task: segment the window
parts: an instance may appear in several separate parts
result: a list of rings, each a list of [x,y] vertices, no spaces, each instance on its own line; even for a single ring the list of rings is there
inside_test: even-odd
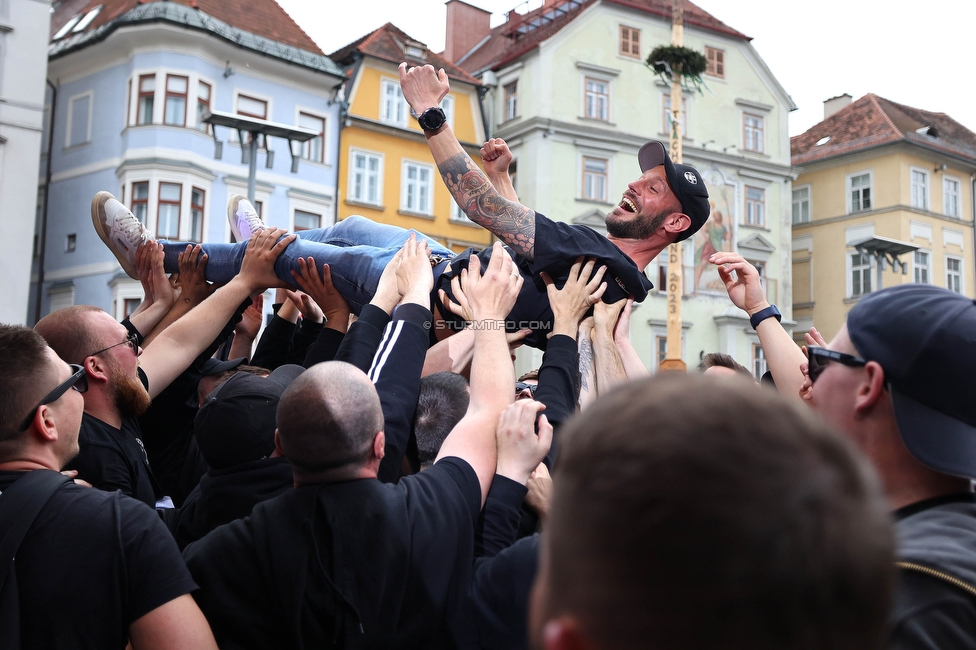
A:
[[[671,133],[672,127],[671,98],[669,93],[663,93],[662,98],[663,114],[662,133]],[[681,116],[680,117],[683,137],[688,137],[688,122],[687,115],[688,105],[687,98],[682,96]]]
[[[404,127],[407,125],[407,120],[408,110],[407,105],[403,97],[401,88],[398,82],[383,78],[381,90],[381,102],[380,121]]]
[[[205,191],[196,187],[192,187],[190,212],[191,220],[189,238],[190,241],[198,242],[202,241],[204,207]]]
[[[308,160],[321,163],[324,162],[324,147],[325,119],[315,115],[299,112],[299,127],[306,128],[318,132],[319,136],[312,139],[302,144],[302,157]]]
[[[911,169],[911,206],[917,208],[927,210],[929,206],[929,197],[928,172],[916,169]]]
[[[267,114],[267,101],[262,100],[241,94],[237,97],[237,114],[260,119],[268,119]]]
[[[765,223],[764,212],[765,214],[765,190],[760,188],[746,186],[746,202],[745,207],[746,219],[745,224],[764,227]]]
[[[404,162],[401,186],[401,209],[410,212],[428,215],[432,212],[431,208],[433,188],[433,167],[413,162]]]
[[[600,120],[609,121],[609,82],[604,80],[600,80],[587,77],[585,80],[585,117]]]
[[[203,117],[210,112],[212,90],[211,85],[200,80],[198,83],[197,101],[196,116],[196,128],[206,133],[210,133],[210,125],[203,122]]]
[[[350,199],[362,202],[378,205],[380,204],[380,194],[379,196],[381,160],[379,156],[363,152],[353,151],[352,156],[349,195]]]
[[[185,126],[186,120],[186,111],[188,87],[188,78],[184,76],[170,75],[166,75],[166,86],[164,120],[164,124],[180,126]]]
[[[72,33],[77,33],[82,31],[90,25],[98,15],[102,9],[102,5],[99,5],[87,13],[72,29]]]
[[[138,307],[143,300],[136,298],[125,298],[123,305],[124,314],[124,318],[128,318]]]
[[[620,26],[620,48],[619,53],[622,55],[640,59],[640,43],[641,31],[638,29],[624,26]]]
[[[139,87],[136,125],[151,124],[153,120],[155,85],[155,74],[143,75],[139,77]]]
[[[461,210],[459,205],[456,202],[452,196],[451,199],[451,205],[450,220],[452,221],[468,223],[473,223],[467,215]]]
[[[666,336],[657,336],[655,339],[655,348],[657,355],[657,366],[659,369],[661,365],[666,358],[667,350],[667,341]]]
[[[872,209],[871,184],[871,175],[867,173],[862,174],[850,177],[850,211],[853,212],[863,211]]]
[[[928,284],[930,275],[930,254],[924,251],[916,250],[914,253],[914,283]]]
[[[66,242],[65,253],[72,253],[76,251],[77,243],[77,235],[74,233],[67,235]]]
[[[125,123],[127,127],[131,122],[131,109],[132,105],[131,101],[133,81],[129,78],[127,85],[127,91],[125,109]],[[42,152],[46,152],[46,147],[43,143],[47,141],[43,139],[43,132],[42,134]],[[45,105],[45,123],[49,117],[47,115],[48,107]]]
[[[857,297],[871,292],[871,261],[869,256],[856,252],[850,254],[851,272],[851,297]]]
[[[321,215],[306,211],[296,209],[294,213],[294,225],[293,232],[317,229],[321,227]]]
[[[583,173],[582,182],[582,198],[589,200],[605,202],[607,198],[608,174],[608,160],[594,157],[584,156],[582,160]]]
[[[141,224],[146,224],[146,220],[148,207],[149,187],[149,182],[140,182],[132,184],[132,201],[130,207],[133,214]]]
[[[180,206],[182,194],[182,186],[177,183],[159,183],[159,198],[157,228],[157,238],[164,239],[179,239],[180,211]]]
[[[706,74],[724,79],[724,50],[706,46],[705,49],[706,60],[707,60]]]
[[[454,97],[447,94],[441,102],[440,106],[445,113],[447,123],[453,130],[454,124]]]
[[[764,117],[747,113],[743,113],[744,142],[744,150],[762,153],[764,150]]]
[[[65,146],[70,147],[76,146],[90,142],[91,138],[92,100],[92,92],[73,97],[69,101],[67,124],[67,136]]]
[[[518,116],[518,83],[517,80],[503,86],[504,98],[504,120],[510,120]]]
[[[960,182],[956,179],[945,177],[943,179],[943,208],[944,214],[948,216],[959,217],[960,213],[959,206]]]
[[[792,223],[796,224],[809,222],[811,217],[810,214],[810,186],[792,189]]]
[[[946,257],[946,288],[956,293],[962,293],[962,259],[955,257]]]
[[[767,370],[767,364],[762,346],[755,342],[752,346],[752,358],[753,372],[756,379],[760,380]]]

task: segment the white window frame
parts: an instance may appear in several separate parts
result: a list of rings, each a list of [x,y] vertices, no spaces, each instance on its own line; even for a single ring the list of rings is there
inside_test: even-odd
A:
[[[866,271],[860,266],[860,271],[862,274],[866,272],[871,287],[871,291],[854,294],[853,283],[853,275],[854,271],[853,258],[856,255],[862,255],[858,250],[849,250],[846,254],[846,296],[849,298],[859,298],[876,290],[874,283],[875,263],[872,256],[867,256],[868,262]],[[862,290],[864,285],[864,275],[862,275]]]
[[[68,107],[64,148],[66,149],[83,146],[89,144],[92,138],[92,134],[93,114],[94,110],[93,89],[70,97],[67,103]],[[75,100],[88,96],[88,117],[86,129],[86,138],[84,141],[72,144],[71,141],[71,136],[73,124],[73,108]]]
[[[744,185],[743,190],[743,219],[742,224],[748,226],[762,228],[767,228],[768,198],[768,188],[757,186],[759,185]],[[761,220],[749,222],[749,205],[751,200],[749,197],[749,189],[759,190],[763,193],[762,204],[761,202],[762,211]]]
[[[743,150],[761,154],[765,153],[766,116],[755,112],[742,111],[742,118]],[[757,118],[760,122],[760,136],[757,149],[749,146],[752,141],[748,136],[747,128],[754,128],[752,127],[747,127],[747,118]]]
[[[399,81],[389,77],[381,77],[379,116],[379,121],[383,123],[405,128],[408,126],[411,115],[409,106],[403,97]],[[387,88],[391,86],[394,90],[395,99],[393,101],[393,115],[392,119],[385,118],[385,110],[387,102]],[[396,114],[398,104],[402,108],[401,117],[398,119]]]
[[[347,182],[347,200],[364,205],[374,206],[382,208],[384,195],[383,190],[384,163],[385,164],[384,154],[380,152],[366,150],[362,149],[350,148],[349,153],[349,170]],[[366,198],[362,198],[356,197],[354,190],[355,184],[355,169],[354,160],[356,155],[363,155],[369,157],[374,157],[378,159],[377,182],[377,199],[375,203],[368,200],[368,190],[365,191]]]
[[[580,182],[578,195],[581,200],[608,203],[609,201],[611,182],[611,165],[612,157],[604,153],[582,151],[579,155],[579,177]],[[604,196],[602,199],[597,196],[586,196],[586,159],[602,160],[606,163],[606,167],[604,191]]]
[[[924,169],[911,165],[909,178],[910,198],[910,205],[915,208],[928,211],[931,210],[931,182],[929,170]],[[918,198],[916,192],[915,175],[916,171],[924,177],[923,196],[921,197],[924,201],[924,205],[919,205]]]
[[[959,218],[961,214],[961,202],[962,184],[960,179],[952,176],[943,175],[943,214],[952,217]],[[954,196],[955,210],[950,212],[949,208],[949,201],[946,199],[950,196]],[[953,193],[949,193],[948,186],[950,183],[954,183],[957,190]]]
[[[116,320],[121,321],[125,316],[124,309],[126,300],[138,300],[141,302],[145,296],[143,287],[139,281],[125,277],[115,279],[109,284],[112,288],[112,301],[114,316]]]
[[[403,158],[401,165],[400,192],[400,211],[414,215],[433,216],[435,182],[434,181],[435,167],[427,163]],[[428,171],[427,192],[427,204],[426,209],[420,205],[420,191],[422,184],[420,177],[420,171],[425,169]],[[407,205],[409,189],[413,184],[416,188],[417,207],[412,207]],[[408,170],[411,166],[417,168],[418,176],[415,181],[409,181],[408,176]]]
[[[611,122],[612,90],[612,84],[611,80],[588,72],[582,75],[583,107],[583,118],[604,122]],[[604,94],[594,92],[594,114],[590,114],[590,91],[588,87],[589,82],[600,84],[604,84],[606,88],[606,93]],[[605,106],[602,117],[599,105],[599,98],[605,98]]]
[[[930,250],[919,248],[912,254],[912,266],[913,270],[912,274],[913,282],[921,284],[932,284],[932,254]],[[918,264],[917,255],[919,254],[923,254],[927,256],[927,263],[923,266]],[[918,277],[919,273],[924,268],[926,275],[926,279],[924,282],[920,282]]]
[[[791,193],[791,222],[794,224],[800,224],[809,223],[812,219],[812,184],[804,184],[806,185],[793,186]],[[806,199],[802,199],[798,202],[794,195],[797,191],[806,190],[807,194]],[[800,206],[800,217],[798,220],[793,213],[793,209],[799,204]],[[807,217],[804,221],[802,217],[802,206],[805,201],[807,209]]]
[[[949,280],[950,276],[949,264],[950,260],[959,262],[958,281],[959,290],[958,293],[965,296],[965,276],[964,257],[957,255],[945,255],[944,263],[945,267],[946,288],[952,291],[954,291]]]
[[[443,111],[444,110],[448,125],[453,131],[454,125],[456,100],[453,94],[448,94],[443,99],[440,105]]]
[[[159,183],[171,183],[181,185],[179,241],[190,241],[192,226],[192,191],[194,187],[204,191],[203,218],[201,244],[214,241],[208,235],[212,195],[212,177],[200,175],[193,172],[184,172],[156,169],[146,170],[127,170],[122,173],[121,184],[124,194],[126,207],[130,207],[133,195],[133,183],[148,182],[148,199],[146,205],[146,221],[145,226],[151,233],[156,233],[158,228]],[[228,183],[228,195],[234,193]],[[228,238],[224,241],[229,241],[229,224],[227,228]],[[247,192],[242,186],[241,193]],[[261,200],[262,196],[256,196],[257,200]]]
[[[501,90],[500,97],[502,101],[502,113],[503,118],[502,123],[519,117],[520,101],[519,103],[520,87],[520,79],[516,77],[499,83]],[[506,88],[514,84],[515,86],[515,92],[511,95],[506,95]],[[513,111],[509,112],[510,97],[514,100]]]
[[[330,116],[318,110],[300,105],[296,105],[294,115],[295,124],[299,126],[301,113],[304,113],[314,117],[322,119],[324,128],[322,139],[322,161],[311,160],[304,157],[307,143],[302,143],[302,161],[325,165],[331,165],[330,154],[330,140],[329,136],[330,122]]]
[[[750,359],[752,367],[752,371],[753,375],[758,382],[762,377],[768,370],[768,364],[764,352],[763,346],[758,342],[751,342],[751,352]]]
[[[875,209],[875,193],[873,190],[873,170],[864,170],[846,175],[846,201],[847,213],[851,214],[871,211]],[[870,191],[870,197],[871,205],[868,209],[863,208],[863,191],[861,200],[862,208],[856,211],[853,208],[852,194],[853,190],[852,179],[868,174],[869,180],[868,188]]]
[[[139,127],[165,126],[169,128],[184,128],[193,129],[209,139],[212,135],[206,130],[197,129],[197,106],[199,82],[209,84],[211,90],[210,109],[214,110],[216,101],[217,83],[211,78],[193,71],[166,67],[136,69],[130,76],[131,89],[129,93],[125,124],[126,128]],[[184,126],[164,124],[165,106],[165,82],[167,75],[188,77],[188,86],[185,122]],[[153,97],[153,115],[150,123],[137,124],[139,103],[139,78],[146,75],[155,75],[156,82]],[[245,90],[244,94],[259,99],[264,99]],[[235,90],[234,105],[236,112],[237,94]],[[236,130],[232,134],[232,139],[236,142]],[[269,103],[269,115],[271,109]]]

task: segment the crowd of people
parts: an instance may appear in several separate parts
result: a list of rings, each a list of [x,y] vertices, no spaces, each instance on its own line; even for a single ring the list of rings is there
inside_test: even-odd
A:
[[[264,225],[246,197],[234,196],[227,207],[237,244],[158,243],[124,205],[103,191],[92,202],[93,225],[124,269],[144,286],[143,304],[121,323],[96,306],[72,306],[48,314],[32,328],[0,324],[0,352],[9,363],[0,380],[0,647],[47,648],[607,648],[976,648],[976,403],[965,388],[969,369],[976,366],[976,302],[930,285],[903,285],[864,296],[829,343],[813,328],[799,348],[765,297],[757,270],[732,251],[709,255],[734,304],[749,315],[771,371],[761,386],[727,354],[707,354],[698,372],[651,377],[629,339],[631,310],[652,288],[642,270],[668,245],[694,235],[709,218],[708,191],[697,169],[672,163],[662,142],[648,142],[639,151],[640,174],[607,218],[608,235],[552,220],[520,204],[507,172],[512,153],[501,139],[485,142],[480,167],[466,155],[437,108],[449,86],[443,71],[400,68],[402,92],[423,127],[440,174],[460,208],[499,239],[491,248],[456,253],[424,235],[355,217],[298,236]],[[539,368],[516,379],[512,351],[523,343],[545,351]],[[263,295],[275,289],[274,316],[264,325]]]

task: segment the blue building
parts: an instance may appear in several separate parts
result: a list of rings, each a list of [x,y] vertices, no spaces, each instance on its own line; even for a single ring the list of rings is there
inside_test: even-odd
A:
[[[59,4],[52,17],[46,113],[54,131],[45,134],[41,163],[30,320],[70,304],[93,304],[123,318],[143,297],[140,284],[124,275],[111,252],[101,243],[90,222],[90,201],[98,190],[108,190],[122,200],[158,238],[211,242],[232,241],[224,210],[230,194],[246,194],[248,169],[236,131],[204,124],[200,118],[210,111],[221,111],[319,131],[321,136],[294,148],[301,161],[295,174],[287,141],[273,138],[258,151],[255,205],[269,225],[296,230],[327,225],[335,222],[341,72],[273,0],[192,0],[144,2],[140,0],[66,1]]]

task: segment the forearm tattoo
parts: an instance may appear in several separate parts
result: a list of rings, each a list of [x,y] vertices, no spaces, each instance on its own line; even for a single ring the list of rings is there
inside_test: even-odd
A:
[[[496,191],[485,174],[478,168],[467,154],[461,152],[437,165],[445,183],[458,205],[472,221],[488,229],[519,254],[530,259],[534,257],[535,213],[519,203],[507,200]]]

